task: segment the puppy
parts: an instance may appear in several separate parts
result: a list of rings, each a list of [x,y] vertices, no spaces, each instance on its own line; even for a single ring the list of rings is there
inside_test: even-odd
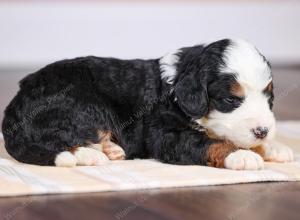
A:
[[[266,59],[255,47],[244,41],[225,39],[209,44],[182,48],[159,59],[143,60],[123,60],[112,58],[102,58],[91,56],[55,62],[24,78],[20,83],[20,90],[6,109],[2,127],[4,134],[5,146],[9,154],[20,162],[41,165],[72,166],[79,165],[99,165],[111,160],[142,158],[153,158],[166,163],[188,165],[205,165],[222,168],[255,170],[263,168],[263,160],[282,162],[293,161],[293,155],[290,149],[272,142],[275,131],[275,120],[272,112],[273,88],[270,65]]]

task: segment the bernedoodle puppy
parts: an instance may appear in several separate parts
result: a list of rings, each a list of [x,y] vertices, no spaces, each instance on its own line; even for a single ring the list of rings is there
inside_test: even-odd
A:
[[[275,120],[272,112],[273,98],[273,86],[270,65],[264,56],[253,46],[242,40],[225,39],[209,44],[183,48],[157,59],[143,60],[123,60],[112,58],[103,58],[91,56],[59,61],[49,65],[26,77],[20,83],[20,90],[6,109],[2,127],[7,152],[19,162],[41,165],[72,166],[79,165],[100,165],[110,160],[144,158],[153,158],[166,163],[188,165],[205,165],[222,168],[255,170],[263,168],[264,160],[282,162],[293,161],[293,154],[289,148],[272,141],[275,133]]]

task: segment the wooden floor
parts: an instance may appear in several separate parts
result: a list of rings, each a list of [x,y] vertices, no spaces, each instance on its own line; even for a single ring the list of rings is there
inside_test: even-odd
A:
[[[211,219],[218,220],[222,219],[235,220],[241,219],[246,220],[254,220],[259,219],[266,220],[270,219],[275,220],[300,220],[300,183],[257,183],[255,184],[249,184],[185,188],[157,190],[137,191],[113,193],[100,193],[73,195],[63,195],[35,196],[15,198],[4,198],[0,200],[0,211],[1,215],[0,219],[19,219],[42,220],[40,219],[55,220],[70,219],[75,220],[79,219],[96,220],[124,219],[139,220],[176,220],[193,219],[198,220],[202,219],[209,220]]]
[[[140,191],[114,192],[82,194],[31,196],[0,199],[0,220],[25,219],[36,220],[85,219],[110,220],[108,219],[154,220],[213,219],[219,220],[224,219],[235,220],[239,219],[248,220],[261,219],[266,220],[270,219],[275,220],[277,219],[300,220],[300,183],[292,182],[288,183],[282,182],[276,183],[262,183],[216,186],[148,190]],[[300,105],[299,99],[300,93],[300,69],[292,69],[278,68],[274,70],[277,101],[274,108],[277,118],[282,119],[300,119],[299,109]],[[16,83],[22,76],[24,71],[11,71],[9,76],[3,76],[0,69],[0,109],[2,113],[3,108],[15,93],[17,88]],[[0,120],[2,116],[0,113]]]

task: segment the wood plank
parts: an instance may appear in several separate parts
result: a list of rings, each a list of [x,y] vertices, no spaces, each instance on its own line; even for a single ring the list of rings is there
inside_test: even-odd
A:
[[[0,212],[3,217],[7,219],[25,219],[38,220],[43,219],[47,220],[74,219],[87,219],[91,220],[95,219],[130,219],[134,220],[161,219],[170,219],[174,220],[191,219],[243,219],[247,220],[260,219],[283,219],[296,220],[300,219],[300,183],[262,183],[220,186],[194,187],[189,188],[167,189],[161,189],[137,191],[96,193],[73,195],[55,195],[35,196],[11,198],[4,198],[0,199]]]

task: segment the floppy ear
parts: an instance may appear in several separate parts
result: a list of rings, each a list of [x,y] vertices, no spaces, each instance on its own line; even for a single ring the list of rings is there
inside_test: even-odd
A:
[[[198,79],[201,77],[195,77],[195,72],[194,74],[190,73],[188,73],[177,83],[174,90],[175,94],[175,96],[180,107],[184,112],[187,115],[194,118],[200,118],[204,116],[208,111],[208,101],[206,77],[202,79]]]

